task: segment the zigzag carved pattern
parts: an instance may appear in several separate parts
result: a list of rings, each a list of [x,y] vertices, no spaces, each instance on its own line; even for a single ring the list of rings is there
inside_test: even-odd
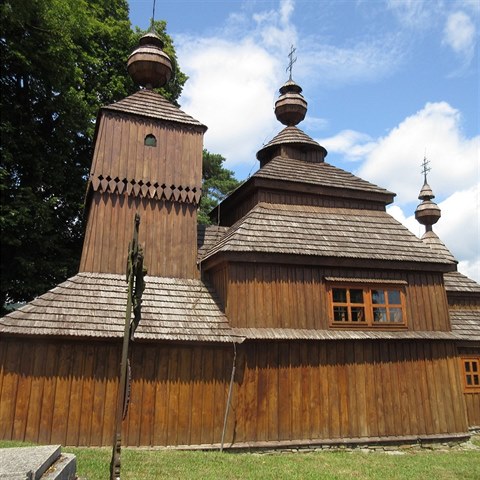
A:
[[[137,196],[160,200],[175,201],[177,202],[199,204],[201,195],[201,188],[177,186],[173,185],[169,186],[157,182],[153,183],[149,181],[120,179],[118,177],[112,178],[109,176],[98,175],[89,177],[94,191],[98,191],[102,193],[116,193],[120,195],[124,193],[130,196]]]

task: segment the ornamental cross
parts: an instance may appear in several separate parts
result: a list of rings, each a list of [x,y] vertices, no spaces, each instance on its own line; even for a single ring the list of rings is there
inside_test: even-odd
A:
[[[289,63],[286,69],[286,71],[289,71],[289,80],[292,80],[292,70],[293,64],[297,61],[297,57],[294,57],[294,52],[295,54],[296,49],[292,44],[291,46],[291,50],[289,54],[288,55],[289,59]]]
[[[429,167],[429,163],[430,163],[425,156],[421,165],[422,166],[422,170],[421,172],[424,176],[424,180],[426,184],[427,181],[427,173],[432,169]]]

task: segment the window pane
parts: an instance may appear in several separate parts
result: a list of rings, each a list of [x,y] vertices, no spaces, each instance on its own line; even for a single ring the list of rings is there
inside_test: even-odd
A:
[[[466,381],[467,385],[471,386],[472,384],[472,375],[468,374],[467,376],[466,374]]]
[[[363,322],[365,321],[364,308],[362,307],[352,307],[351,310],[352,322]]]
[[[389,290],[388,293],[388,300],[389,304],[397,304],[397,305],[401,304],[400,293],[400,291],[396,290]]]
[[[342,322],[347,321],[348,321],[348,318],[347,307],[339,307],[335,306],[334,309],[334,321]]]
[[[346,303],[347,301],[346,289],[342,289],[334,288],[333,291],[333,302],[338,303]]]
[[[470,372],[470,363],[469,361],[465,361],[464,363],[465,369],[466,372]]]
[[[350,302],[359,304],[358,303],[362,304],[364,303],[363,298],[363,290],[359,289],[351,289],[350,292]]]
[[[478,370],[478,363],[476,361],[472,361],[472,370],[473,372],[477,372]]]
[[[403,323],[403,317],[401,308],[390,308],[389,310],[390,318],[390,322],[399,323]]]
[[[480,385],[479,384],[479,375],[473,375],[473,384],[476,386]]]
[[[387,322],[386,308],[374,308],[373,310],[374,318],[374,322]]]
[[[145,137],[144,141],[144,145],[147,146],[156,147],[157,143],[156,138],[153,134],[149,134]]]
[[[375,304],[385,304],[385,300],[384,291],[382,290],[372,290],[372,303]]]

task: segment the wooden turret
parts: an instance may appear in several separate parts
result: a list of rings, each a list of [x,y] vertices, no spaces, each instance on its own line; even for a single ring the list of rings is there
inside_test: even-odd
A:
[[[183,278],[197,278],[197,210],[201,193],[203,138],[206,127],[151,89],[165,84],[170,77],[171,65],[169,58],[161,49],[162,42],[155,34],[149,33],[140,39],[140,45],[128,59],[128,70],[134,81],[145,88],[114,104],[102,108],[97,119],[94,154],[90,173],[87,202],[88,218],[80,268],[80,272],[124,273],[126,255],[135,212],[141,215],[140,243],[144,245],[146,266],[150,275]]]

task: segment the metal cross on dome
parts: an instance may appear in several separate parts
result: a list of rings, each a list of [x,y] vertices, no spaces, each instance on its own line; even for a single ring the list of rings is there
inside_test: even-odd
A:
[[[424,176],[424,180],[426,184],[427,181],[427,174],[431,169],[429,166],[430,161],[428,160],[427,159],[425,155],[423,161],[421,165],[422,166],[422,170],[421,172]]]
[[[286,69],[286,71],[289,71],[289,80],[292,80],[292,70],[293,64],[297,61],[297,57],[294,57],[294,52],[295,54],[296,49],[292,44],[291,46],[291,50],[289,54],[288,53],[289,60],[290,58],[289,63]]]

